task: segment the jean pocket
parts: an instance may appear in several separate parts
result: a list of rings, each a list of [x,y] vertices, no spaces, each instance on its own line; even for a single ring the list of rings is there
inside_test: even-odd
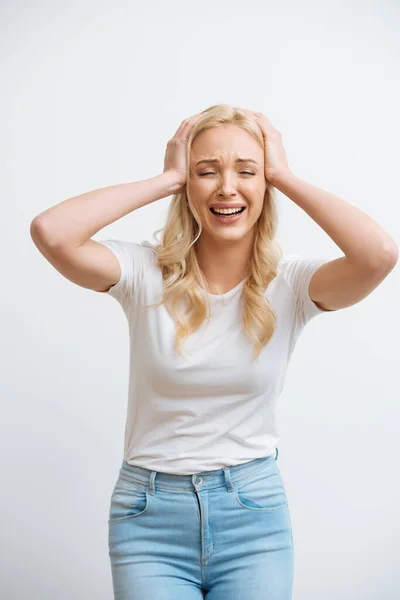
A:
[[[145,513],[149,504],[149,496],[146,485],[142,483],[129,480],[120,475],[114,488],[111,498],[109,517],[109,523],[116,521],[120,521],[137,517]]]
[[[273,511],[287,505],[287,499],[282,478],[278,469],[275,461],[261,472],[251,476],[239,480],[234,483],[234,495],[237,502],[243,509],[258,511]]]

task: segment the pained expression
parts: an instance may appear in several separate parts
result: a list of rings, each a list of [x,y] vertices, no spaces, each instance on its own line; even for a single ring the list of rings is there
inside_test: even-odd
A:
[[[267,182],[265,178],[264,165],[264,150],[250,133],[236,125],[223,125],[201,132],[192,143],[190,159],[190,174],[188,182],[191,199],[199,215],[204,231],[215,239],[237,240],[248,234],[261,214]],[[232,220],[216,217],[209,209],[214,205],[221,205],[225,203],[245,207],[240,216],[235,216]],[[205,159],[217,159],[219,162],[199,162]],[[252,159],[244,162],[237,162],[237,158]]]

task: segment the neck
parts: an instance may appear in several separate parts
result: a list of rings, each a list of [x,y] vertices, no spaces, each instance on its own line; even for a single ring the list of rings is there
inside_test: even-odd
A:
[[[208,237],[207,238],[203,231],[196,244],[197,255],[200,267],[208,283],[210,293],[225,293],[238,285],[246,276],[253,245],[253,236],[249,235],[239,240],[221,242],[212,238]]]

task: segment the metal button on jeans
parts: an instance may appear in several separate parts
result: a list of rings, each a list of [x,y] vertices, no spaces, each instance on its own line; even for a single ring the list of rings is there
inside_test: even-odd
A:
[[[197,567],[200,578],[200,564],[206,576],[207,589],[217,597],[232,600],[244,600],[250,596],[235,590],[245,590],[244,581],[247,573],[253,597],[289,600],[292,595],[295,554],[288,504],[284,504],[284,486],[277,464],[272,457],[264,461],[255,459],[216,473],[203,471],[205,477],[195,472],[181,478],[175,473],[164,473],[160,476],[161,484],[157,484],[157,471],[123,462],[124,472],[132,478],[118,487],[112,498],[110,510],[124,510],[109,522],[109,552],[116,599],[137,597],[129,590],[144,589],[141,599],[166,597],[165,582],[168,576],[170,597],[182,600],[200,595],[198,577],[185,578],[186,593],[179,596],[183,580],[176,575],[188,571],[188,560]],[[138,513],[145,503],[145,489],[153,484],[147,510]],[[236,491],[242,493],[248,504],[240,506],[236,498]],[[173,561],[148,559],[160,555],[173,556]],[[251,506],[250,500],[262,507]]]

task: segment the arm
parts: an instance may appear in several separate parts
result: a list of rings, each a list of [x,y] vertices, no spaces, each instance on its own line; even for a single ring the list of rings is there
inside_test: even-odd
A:
[[[110,249],[90,237],[107,225],[136,209],[156,200],[177,192],[181,186],[180,176],[171,170],[160,175],[147,180],[112,186],[83,194],[64,201],[38,215],[31,223],[30,233],[33,241],[40,252],[63,276],[80,286],[97,291],[106,291],[120,280],[121,275],[119,262]]]
[[[353,305],[369,295],[393,269],[398,259],[398,248],[392,238],[371,218],[356,207],[332,194],[314,186],[298,178],[290,171],[282,171],[273,179],[272,184],[305,211],[331,238],[343,252],[345,256],[331,261],[323,265],[314,273],[309,286],[310,298],[324,309],[334,310]]]
[[[82,245],[101,229],[131,212],[143,206],[170,195],[178,192],[182,186],[178,174],[173,171],[167,171],[159,175],[146,180],[115,185],[91,191],[64,201],[46,210],[33,219],[30,230],[33,239],[38,238],[52,247],[77,247]]]

